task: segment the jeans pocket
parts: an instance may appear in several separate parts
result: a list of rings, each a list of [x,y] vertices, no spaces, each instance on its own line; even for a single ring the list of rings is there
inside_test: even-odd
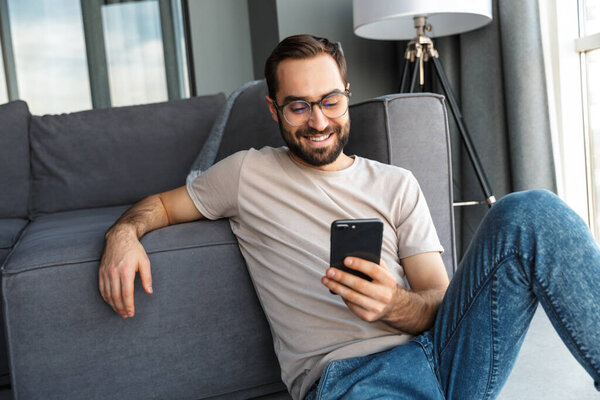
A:
[[[420,346],[424,353],[432,373],[434,376],[437,383],[438,389],[443,398],[445,398],[444,391],[442,387],[439,373],[433,354],[433,344],[431,339],[431,335],[430,331],[426,331],[426,332],[420,335],[413,338],[412,341],[416,343]]]
[[[326,398],[328,392],[329,380],[328,378],[335,374],[336,365],[341,361],[339,360],[333,360],[328,363],[322,373],[315,390],[316,395],[314,400],[318,400]]]

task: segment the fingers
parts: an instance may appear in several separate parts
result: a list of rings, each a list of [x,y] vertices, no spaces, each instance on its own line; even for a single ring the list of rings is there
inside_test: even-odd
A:
[[[105,266],[104,262],[101,262],[101,266],[99,269],[99,287],[103,300],[108,304],[116,311],[115,305],[112,299],[111,285],[110,281],[110,277],[108,276],[107,269]]]
[[[344,265],[349,268],[359,271],[369,276],[375,281],[379,281],[383,282],[388,280],[391,278],[395,280],[391,274],[388,267],[382,259],[380,262],[380,266],[374,263],[360,258],[352,257],[346,257],[344,260]]]
[[[102,271],[102,268],[100,268],[98,272],[99,278],[99,290],[102,297],[104,301],[108,303],[108,299],[106,295],[106,291],[104,279]]]
[[[142,285],[147,294],[153,294],[152,281],[152,277],[151,273],[150,262],[147,257],[141,261],[140,260],[139,267],[139,271]]]
[[[102,260],[99,270],[99,289],[104,301],[109,304],[114,311],[124,318],[132,317],[135,315],[134,296],[134,284],[136,271],[139,271],[143,286],[146,292],[150,294],[153,292],[152,287],[152,279],[150,269],[150,261],[145,253],[133,257],[129,256],[122,259],[117,263],[113,261]]]
[[[344,271],[334,268],[329,268],[326,273],[326,277],[352,289],[380,301],[387,302],[391,301],[390,296],[397,285],[396,279],[389,270],[382,259],[381,266],[376,264],[362,259],[352,257],[348,257],[343,261],[346,267],[359,271],[372,278],[372,283],[366,280]]]
[[[126,316],[124,308],[123,299],[121,291],[121,281],[119,273],[115,268],[110,271],[110,293],[112,304],[113,310],[118,313],[125,318]]]
[[[134,273],[130,273],[126,270],[120,274],[120,280],[122,300],[122,308],[117,311],[123,318],[133,317],[135,312],[134,303],[134,280],[135,276]]]
[[[329,268],[326,273],[326,276],[322,278],[322,283],[334,292],[340,295],[344,300],[348,306],[356,315],[365,320],[371,322],[383,318],[391,306],[397,290],[397,281],[382,260],[381,266],[374,263],[361,259],[348,257],[344,260],[344,264],[348,267],[361,272],[371,277],[374,280],[371,282],[344,271],[334,268]]]
[[[386,304],[373,298],[359,292],[351,288],[333,280],[323,283],[333,291],[341,296],[351,310],[361,318],[367,321],[372,322],[378,319],[380,314],[384,312]],[[328,278],[322,278],[325,280]]]

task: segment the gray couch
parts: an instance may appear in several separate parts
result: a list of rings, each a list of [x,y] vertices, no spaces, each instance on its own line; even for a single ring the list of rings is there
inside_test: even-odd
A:
[[[282,145],[277,126],[270,118],[264,100],[266,88],[262,82],[244,89],[227,110],[223,94],[155,104],[80,112],[60,115],[31,116],[25,102],[17,101],[0,106],[0,254],[4,324],[8,354],[1,353],[0,373],[10,373],[13,394],[16,399],[244,399],[279,393],[275,398],[287,398],[273,350],[270,330],[254,292],[235,239],[226,220],[188,223],[153,231],[142,239],[152,265],[154,295],[145,295],[137,278],[135,291],[136,317],[123,320],[102,301],[98,291],[98,266],[104,242],[103,233],[128,206],[144,196],[183,185],[190,167],[206,142],[202,157],[212,163],[242,148]],[[392,95],[351,105],[352,130],[347,151],[411,169],[421,183],[446,252],[443,257],[450,272],[455,268],[454,253],[450,159],[445,108],[440,95]]]

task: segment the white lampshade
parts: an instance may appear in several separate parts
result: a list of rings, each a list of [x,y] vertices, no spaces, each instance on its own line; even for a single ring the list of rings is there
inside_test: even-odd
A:
[[[432,26],[432,30],[426,34],[431,37],[445,36],[469,31],[483,26],[492,21],[492,0],[353,0],[353,9],[354,31],[357,36],[371,39],[390,40],[412,39],[415,35],[413,16],[427,16],[427,22]]]

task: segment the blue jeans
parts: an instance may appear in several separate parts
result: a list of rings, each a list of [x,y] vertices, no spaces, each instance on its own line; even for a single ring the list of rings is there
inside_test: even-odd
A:
[[[319,381],[306,396],[306,400],[347,398],[352,399],[492,399],[497,397],[512,368],[538,303],[542,306],[556,330],[573,355],[594,379],[596,388],[600,391],[600,250],[585,223],[555,195],[546,191],[529,191],[508,195],[492,207],[482,222],[447,291],[432,328],[409,343],[381,353],[332,362],[327,365]]]

